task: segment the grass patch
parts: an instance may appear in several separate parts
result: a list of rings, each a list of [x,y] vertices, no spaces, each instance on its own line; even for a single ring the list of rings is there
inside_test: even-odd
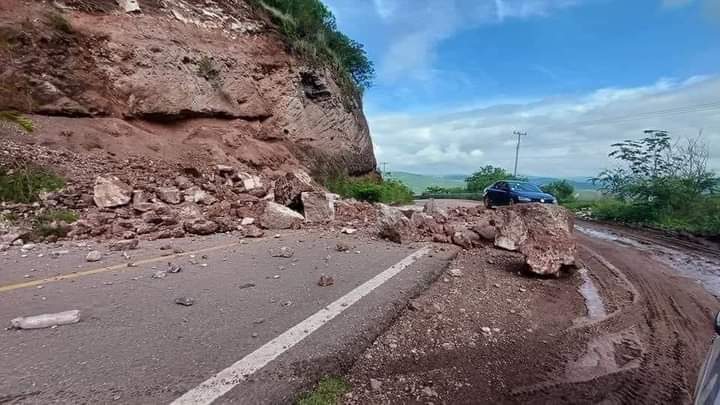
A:
[[[34,239],[39,238],[44,238],[50,236],[65,237],[69,231],[67,224],[70,224],[78,220],[78,216],[75,212],[68,210],[52,209],[43,212],[34,218],[32,227]]]
[[[396,180],[376,180],[364,178],[357,179],[346,177],[337,177],[325,181],[325,187],[330,191],[338,194],[345,198],[353,198],[362,201],[373,202],[379,202],[389,204],[400,204],[411,203],[413,200],[413,192],[403,183]]]
[[[28,165],[12,169],[0,169],[0,201],[20,203],[31,203],[38,201],[40,193],[53,191],[61,189],[65,183],[64,179],[49,170],[35,166]]]
[[[198,67],[197,74],[201,77],[210,82],[219,82],[220,78],[220,71],[216,68],[214,63],[212,59],[207,56],[203,56],[198,63]]]
[[[74,33],[74,29],[68,20],[62,14],[53,12],[55,13],[48,13],[46,18],[49,25],[55,30],[66,34],[70,34]]]
[[[32,121],[28,118],[17,112],[13,111],[0,111],[0,122],[7,122],[16,125],[27,133],[34,132],[34,125]]]
[[[337,377],[324,377],[318,384],[314,390],[302,395],[296,402],[297,405],[333,405],[337,404],[343,395],[350,389],[350,385],[341,378]]]

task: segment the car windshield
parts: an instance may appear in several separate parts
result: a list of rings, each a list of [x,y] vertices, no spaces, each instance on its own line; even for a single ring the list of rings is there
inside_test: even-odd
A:
[[[532,184],[528,183],[509,183],[510,188],[514,191],[538,192],[542,192],[538,187]]]

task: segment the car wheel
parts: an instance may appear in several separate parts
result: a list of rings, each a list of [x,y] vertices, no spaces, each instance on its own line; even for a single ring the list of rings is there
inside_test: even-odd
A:
[[[489,198],[487,197],[486,197],[483,199],[485,207],[489,209],[492,208],[492,205]]]

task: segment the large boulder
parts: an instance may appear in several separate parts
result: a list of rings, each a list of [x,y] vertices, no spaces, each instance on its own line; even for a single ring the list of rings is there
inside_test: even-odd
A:
[[[411,226],[410,221],[399,209],[382,204],[378,204],[378,214],[377,223],[378,233],[380,237],[397,243],[401,243],[407,237],[410,232]]]
[[[302,204],[306,222],[328,222],[335,219],[335,194],[322,192],[303,192],[301,195]]]
[[[556,275],[564,268],[575,266],[576,243],[573,236],[574,220],[572,213],[564,208],[549,204],[520,204],[510,207],[502,208],[498,210],[502,218],[499,222],[495,242],[496,246],[522,253],[531,272],[542,275]]]
[[[101,208],[109,208],[122,206],[127,204],[131,201],[133,189],[131,187],[114,176],[98,176],[95,181],[93,199],[96,205]]]
[[[301,203],[301,194],[304,192],[312,192],[320,189],[314,182],[310,176],[305,172],[301,170],[294,171],[276,179],[274,191],[275,201],[280,204],[287,206],[295,205],[299,206]]]
[[[304,217],[300,214],[285,206],[272,202],[267,202],[264,212],[260,219],[261,225],[267,229],[294,229],[299,227],[304,220]]]

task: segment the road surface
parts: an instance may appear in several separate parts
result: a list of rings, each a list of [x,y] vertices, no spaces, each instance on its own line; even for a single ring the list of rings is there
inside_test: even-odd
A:
[[[145,242],[127,258],[119,252],[108,252],[104,245],[66,243],[58,247],[38,246],[26,252],[17,247],[0,254],[0,320],[7,325],[15,317],[80,309],[82,322],[50,329],[0,331],[0,403],[96,403],[151,404],[171,403],[191,391],[208,403],[276,403],[291,402],[296,391],[313,383],[322,372],[339,373],[389,323],[410,297],[418,293],[445,267],[455,251],[449,247],[438,249],[418,244],[399,245],[326,232],[297,231],[263,239],[241,241],[234,234],[170,241]],[[202,383],[244,359],[258,370],[202,389]],[[267,348],[266,344],[300,323],[300,336],[283,339],[279,346]],[[182,271],[159,279],[151,278],[155,272],[169,268],[168,263],[182,266]],[[270,250],[287,246],[295,250],[292,258],[271,257]],[[107,253],[101,262],[87,263],[84,258],[91,248]],[[334,286],[321,287],[317,283],[323,273],[334,278]],[[194,299],[194,305],[187,307],[173,302],[182,296]],[[301,323],[314,314],[321,314],[321,322]],[[339,241],[348,245],[351,250],[341,253],[335,248]],[[368,280],[375,280],[375,284],[357,292]],[[340,299],[355,290],[355,295]]]

